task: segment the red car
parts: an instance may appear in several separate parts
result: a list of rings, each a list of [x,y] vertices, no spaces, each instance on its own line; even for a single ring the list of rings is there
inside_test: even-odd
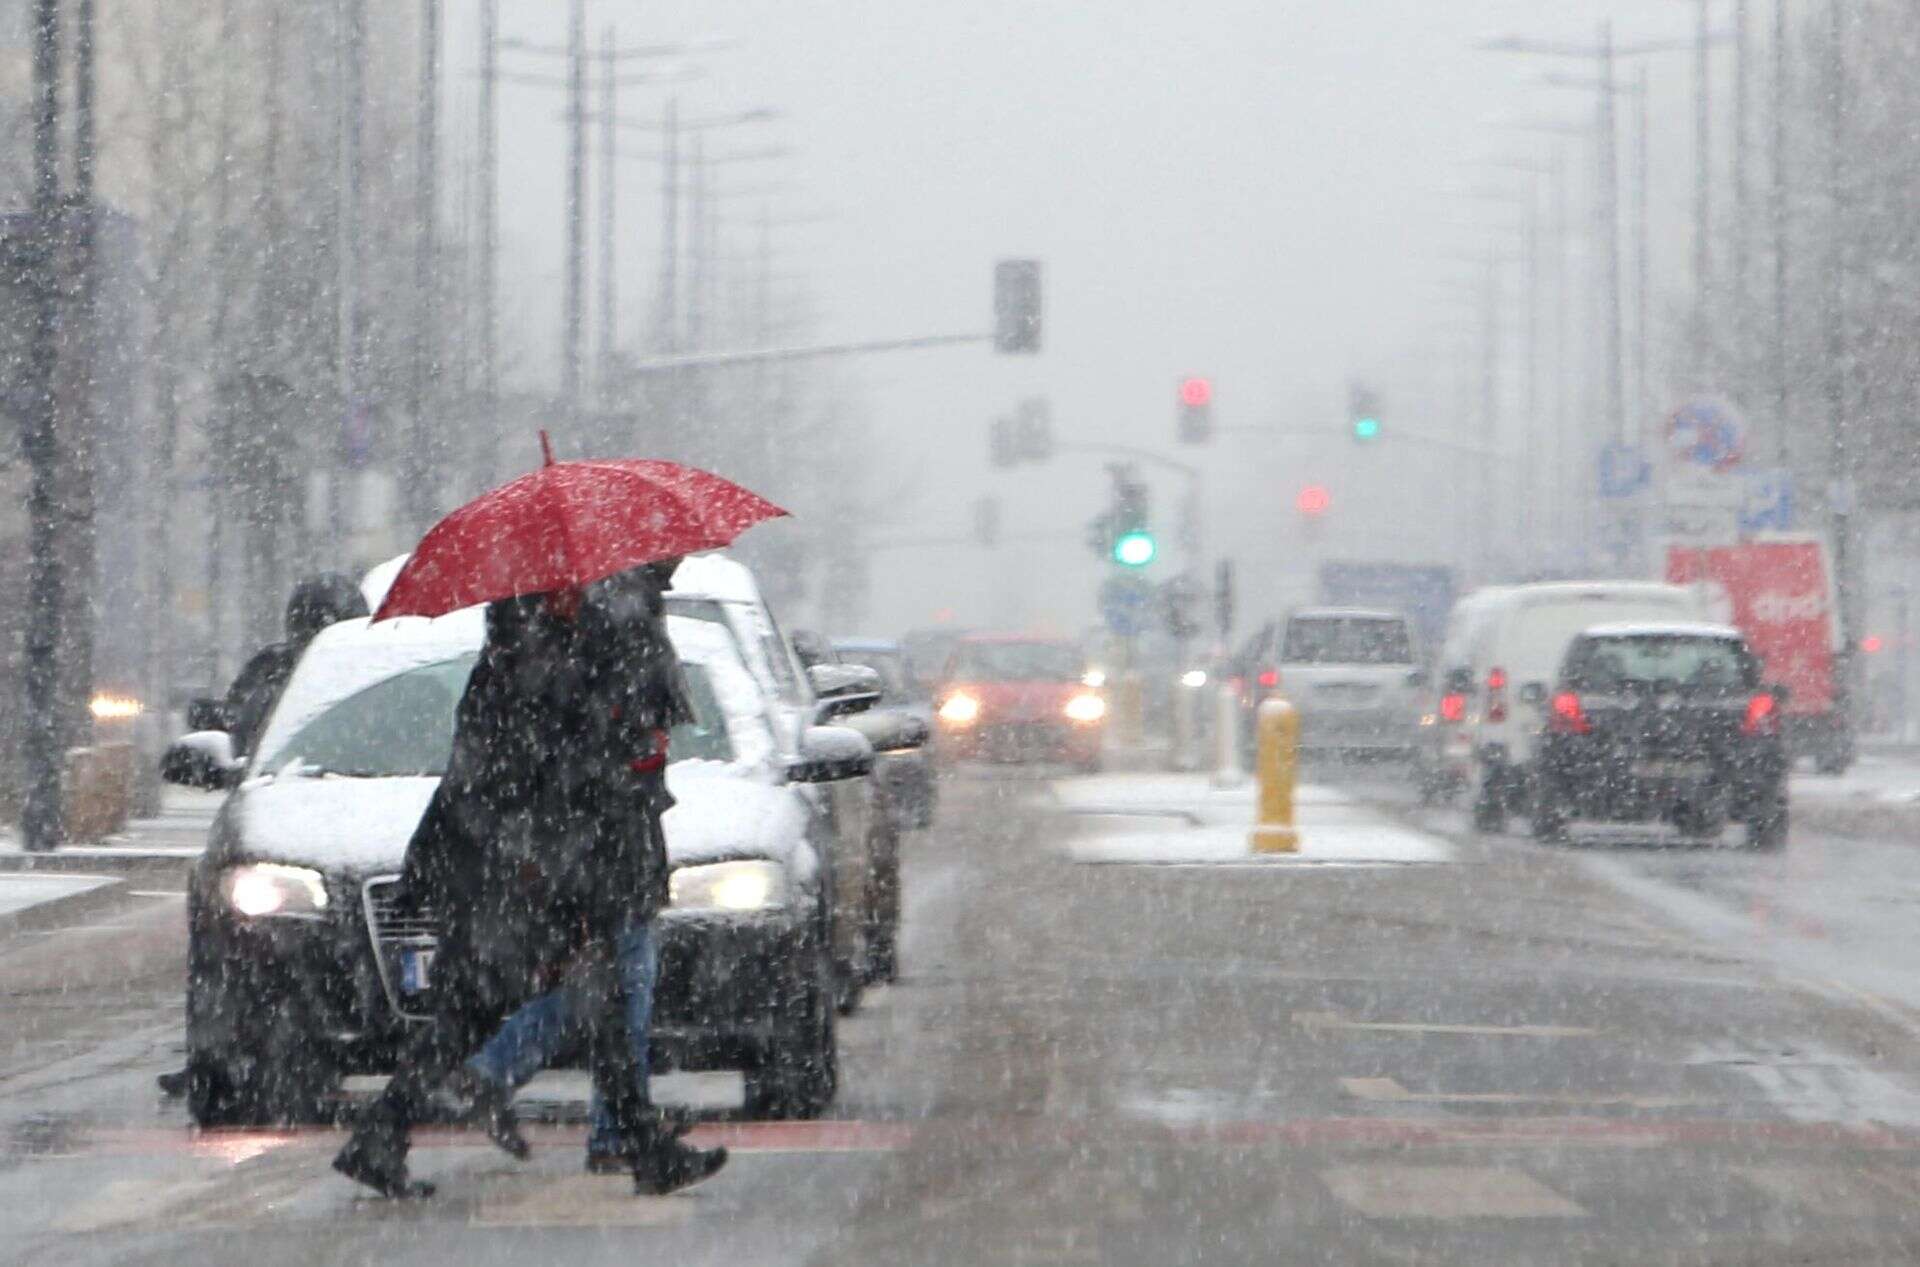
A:
[[[972,635],[957,642],[935,697],[940,749],[960,759],[1065,761],[1088,771],[1099,769],[1106,703],[1100,692],[1084,682],[1085,667],[1079,650],[1072,643],[1027,637]]]

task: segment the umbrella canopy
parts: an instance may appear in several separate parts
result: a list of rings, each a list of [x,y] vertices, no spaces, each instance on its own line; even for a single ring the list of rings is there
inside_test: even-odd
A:
[[[658,460],[591,460],[554,462],[545,432],[541,433],[547,464],[454,510],[429,529],[392,583],[373,620],[440,615],[475,604],[521,595],[579,587],[641,564],[727,545],[752,524],[788,513],[733,482],[699,469]]]

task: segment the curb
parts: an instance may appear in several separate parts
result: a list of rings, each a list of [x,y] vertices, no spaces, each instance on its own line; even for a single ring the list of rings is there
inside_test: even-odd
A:
[[[139,878],[183,879],[196,863],[199,855],[127,853],[123,854],[71,853],[56,851],[42,854],[12,853],[0,854],[0,873],[70,873],[111,875],[130,879]]]

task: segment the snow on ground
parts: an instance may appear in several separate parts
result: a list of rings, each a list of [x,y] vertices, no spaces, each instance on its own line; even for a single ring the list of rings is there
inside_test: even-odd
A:
[[[63,900],[119,882],[112,877],[85,875],[39,873],[0,873],[0,916],[11,916],[33,907]]]
[[[1792,798],[1821,801],[1836,800],[1860,803],[1898,805],[1920,803],[1920,760],[1909,755],[1863,753],[1856,764],[1841,776],[1824,776],[1805,771],[1794,773],[1790,789]]]
[[[1296,820],[1301,846],[1294,854],[1254,854],[1248,843],[1254,816],[1254,789],[1251,782],[1232,788],[1215,788],[1207,775],[1127,774],[1061,780],[1050,785],[1053,802],[1080,820],[1080,830],[1067,839],[1064,850],[1076,861],[1094,863],[1322,866],[1447,862],[1454,857],[1450,845],[1438,838],[1410,829],[1328,787],[1306,784],[1296,790]]]

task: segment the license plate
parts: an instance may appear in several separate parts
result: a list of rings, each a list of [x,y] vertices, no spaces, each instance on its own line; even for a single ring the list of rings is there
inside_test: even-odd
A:
[[[1632,771],[1636,777],[1667,779],[1696,778],[1706,775],[1706,766],[1700,763],[1679,761],[1641,761],[1633,764]]]
[[[436,952],[430,949],[402,949],[400,953],[400,973],[402,990],[410,994],[427,990],[430,985],[432,963]]]

